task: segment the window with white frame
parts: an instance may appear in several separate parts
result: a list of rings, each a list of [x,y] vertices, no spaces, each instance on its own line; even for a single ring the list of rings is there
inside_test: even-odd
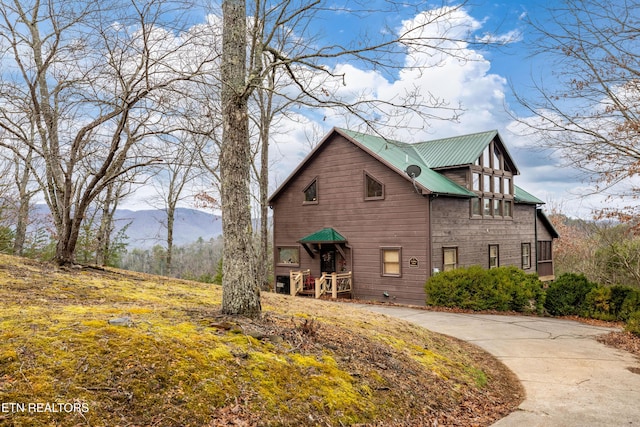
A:
[[[499,245],[489,245],[489,269],[499,267]]]
[[[522,269],[530,269],[531,267],[531,244],[527,242],[528,243],[522,243],[521,246],[522,265]]]

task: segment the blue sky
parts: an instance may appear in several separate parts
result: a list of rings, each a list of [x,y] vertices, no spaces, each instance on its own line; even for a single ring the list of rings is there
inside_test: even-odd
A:
[[[527,135],[513,120],[509,113],[522,115],[526,112],[516,102],[511,91],[511,85],[521,94],[527,95],[533,79],[549,73],[544,58],[531,56],[528,46],[532,36],[527,29],[525,18],[530,17],[545,23],[547,0],[508,1],[470,0],[458,18],[461,23],[474,26],[476,37],[490,34],[512,38],[514,42],[500,48],[472,45],[465,47],[465,52],[476,60],[463,63],[455,60],[449,60],[422,73],[400,69],[391,75],[364,68],[363,64],[341,60],[331,64],[336,72],[345,73],[346,86],[335,91],[357,91],[375,87],[374,95],[381,99],[392,96],[410,85],[416,85],[454,103],[462,102],[465,112],[458,123],[434,120],[421,132],[396,130],[391,137],[408,142],[413,142],[497,129],[500,133],[521,172],[515,183],[548,203],[547,208],[558,207],[571,216],[589,217],[591,210],[601,206],[604,196],[579,197],[587,191],[588,184],[581,181],[576,171],[561,165],[557,159],[539,148],[535,135]],[[275,190],[295,168],[317,142],[334,126],[353,128],[359,124],[353,117],[316,109],[312,112],[293,113],[294,120],[283,120],[273,132],[275,142],[271,147],[271,190]],[[367,34],[367,37],[375,37],[387,27],[393,30],[415,19],[419,11],[432,5],[439,6],[444,2],[405,2],[408,6],[398,8],[396,12],[383,14],[373,12],[386,0],[370,0],[366,3],[372,12],[355,15],[347,12],[345,5],[353,6],[353,2],[330,0],[326,3],[334,8],[313,20],[314,30],[322,39],[318,43],[341,43],[353,35]],[[402,66],[404,58],[399,55],[398,60]]]
[[[347,70],[347,85],[355,88],[376,87],[376,95],[384,99],[384,92],[398,92],[404,85],[417,84],[455,102],[461,102],[466,111],[458,123],[435,121],[423,132],[396,133],[393,137],[408,142],[413,142],[495,129],[499,131],[522,173],[515,182],[547,203],[547,208],[558,207],[571,216],[589,217],[591,210],[602,204],[603,196],[580,197],[587,191],[587,183],[583,183],[578,172],[563,166],[548,152],[539,149],[535,136],[527,135],[513,120],[509,112],[521,115],[526,112],[515,100],[510,87],[527,96],[533,80],[549,72],[543,57],[532,57],[528,45],[532,36],[526,27],[525,18],[530,17],[544,22],[547,1],[496,1],[472,0],[464,9],[466,16],[460,19],[472,21],[478,26],[476,35],[494,34],[513,38],[513,42],[501,48],[476,46],[466,47],[476,60],[461,64],[453,60],[413,78],[409,73],[392,76],[375,74],[368,70],[359,69],[359,64],[352,63],[344,64],[342,70]],[[299,142],[309,137],[309,127],[314,126],[320,129],[317,140],[333,126],[352,127],[353,122],[343,117],[335,117],[319,122],[312,119],[286,127],[286,136],[280,137],[271,157],[278,160],[272,174],[274,188],[283,181],[310,149],[309,144]],[[320,23],[320,31],[328,40],[341,41],[346,35],[366,31],[373,35],[386,24],[397,29],[403,21],[413,19],[417,11],[408,7],[391,16],[375,14],[366,17],[337,13]],[[371,0],[371,9],[375,9],[378,0]],[[416,1],[414,5],[425,4]]]

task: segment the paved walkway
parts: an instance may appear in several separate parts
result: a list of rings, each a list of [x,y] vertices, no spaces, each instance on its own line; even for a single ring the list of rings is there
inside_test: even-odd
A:
[[[407,308],[359,304],[360,308],[403,319],[439,333],[450,335],[475,344],[497,357],[517,375],[526,390],[526,397],[517,410],[493,425],[497,427],[546,426],[552,427],[640,426],[640,374],[631,372],[630,368],[640,373],[640,361],[629,353],[611,348],[597,342],[595,336],[607,333],[613,329],[593,326],[571,321],[536,317],[445,313]]]

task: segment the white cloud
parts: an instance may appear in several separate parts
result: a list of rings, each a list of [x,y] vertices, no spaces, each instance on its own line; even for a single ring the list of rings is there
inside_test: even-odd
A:
[[[393,81],[388,74],[361,68],[355,63],[336,64],[331,71],[338,75],[344,74],[344,79],[315,81],[313,77],[300,80],[307,82],[312,91],[320,97],[325,90],[332,95],[352,100],[364,95],[391,103],[417,88],[423,99],[445,100],[451,108],[461,106],[464,112],[457,122],[446,120],[452,116],[452,111],[433,109],[432,113],[444,119],[425,122],[417,115],[405,116],[402,128],[382,130],[391,137],[413,142],[496,129],[501,133],[521,172],[516,183],[543,200],[554,204],[564,200],[569,207],[568,213],[586,217],[593,206],[575,195],[585,189],[577,176],[567,169],[562,169],[548,152],[530,149],[537,145],[536,135],[514,122],[505,110],[505,93],[508,87],[506,78],[491,71],[491,63],[483,52],[464,42],[444,42],[442,36],[462,39],[472,32],[482,30],[482,23],[469,15],[465,9],[456,9],[452,20],[422,26],[432,20],[445,9],[423,13],[402,22],[400,29],[407,38],[418,35],[430,37],[438,43],[435,50],[409,43],[406,55],[399,64],[401,68]],[[351,116],[328,109],[305,110],[301,108],[283,118],[272,132],[274,143],[271,148],[270,186],[272,191],[281,184],[332,126],[354,127],[360,124]],[[484,36],[503,42],[518,39],[523,35],[514,31],[500,35]],[[298,89],[290,84],[289,95],[294,97]],[[209,25],[220,24],[211,17]],[[444,52],[457,54],[452,57]]]
[[[391,101],[417,87],[424,98],[432,97],[446,101],[450,107],[462,106],[464,112],[457,122],[446,120],[431,120],[426,124],[416,115],[405,117],[404,128],[383,130],[391,137],[412,142],[497,129],[503,137],[521,171],[516,183],[543,200],[555,203],[559,200],[567,201],[569,205],[568,213],[587,217],[590,211],[589,202],[583,201],[577,194],[584,189],[578,176],[572,171],[565,168],[558,174],[559,164],[546,152],[531,148],[537,146],[536,136],[514,122],[506,110],[505,92],[508,88],[506,77],[491,72],[491,63],[481,52],[462,42],[440,42],[439,49],[455,49],[456,57],[447,55],[441,51],[410,45],[403,68],[395,81],[386,80],[380,72],[361,69],[352,64],[341,64],[335,67],[335,73],[345,73],[344,86],[335,89],[342,95],[348,95],[352,98],[364,93],[385,101]],[[481,23],[472,17],[463,8],[455,11],[454,20],[431,26],[420,26],[442,11],[420,14],[413,19],[403,21],[401,30],[410,35],[428,35],[435,40],[442,34],[452,37],[462,37],[469,32],[481,29]],[[291,129],[283,139],[279,146],[283,156],[275,176],[280,177],[285,176],[295,168],[304,154],[310,151],[308,143],[300,143],[308,137],[301,129],[309,128],[310,122],[290,123]],[[332,126],[349,127],[349,118],[324,111],[326,121],[318,124],[327,132]],[[516,31],[491,37],[504,41],[518,39],[522,35]],[[432,111],[447,120],[452,114],[445,110]]]

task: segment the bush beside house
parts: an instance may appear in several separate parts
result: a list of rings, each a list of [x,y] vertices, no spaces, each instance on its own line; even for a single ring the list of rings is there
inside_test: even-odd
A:
[[[460,268],[438,274],[430,278],[426,283],[427,305],[435,306],[454,307],[475,310],[492,310],[542,313],[545,295],[542,283],[536,274],[528,274],[515,267],[501,267],[487,270],[479,266],[473,266],[466,268]]]
[[[583,275],[567,273],[560,276],[547,287],[539,280],[536,274],[528,274],[515,267],[503,267],[487,270],[479,266],[465,267],[437,274],[429,279],[425,286],[427,296],[426,304],[432,306],[455,307],[464,309],[479,310],[513,311],[527,313],[548,314],[556,316],[572,315],[610,321],[626,321],[626,330],[640,337],[640,289],[622,285],[606,286],[591,282]]]

